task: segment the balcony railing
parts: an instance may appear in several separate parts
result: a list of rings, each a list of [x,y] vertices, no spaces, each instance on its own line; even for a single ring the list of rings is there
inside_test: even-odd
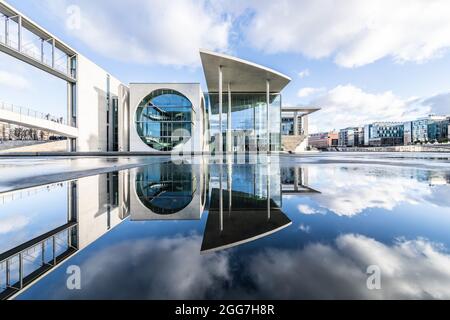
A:
[[[22,115],[38,119],[46,120],[54,122],[60,124],[71,126],[67,120],[63,117],[59,117],[52,115],[48,113],[44,113],[39,111],[34,110],[24,107],[2,102],[0,102],[0,110],[4,110],[8,111]]]

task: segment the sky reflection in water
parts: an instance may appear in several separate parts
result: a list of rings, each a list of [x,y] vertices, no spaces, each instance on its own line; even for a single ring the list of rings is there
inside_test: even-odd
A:
[[[48,205],[52,222],[67,219],[68,202],[75,201],[77,210],[77,252],[46,276],[19,295],[19,299],[87,299],[110,298],[116,299],[139,298],[145,299],[266,298],[309,299],[360,298],[450,298],[450,167],[426,168],[354,163],[298,163],[289,159],[280,160],[273,158],[269,167],[265,161],[258,164],[210,164],[197,159],[193,165],[164,163],[122,172],[79,179],[74,185],[64,183],[63,188],[76,188],[76,197],[60,197],[61,191],[47,191],[46,198],[36,195],[28,200],[0,204],[0,236],[2,252],[36,236],[50,222],[46,214],[35,215],[36,209]],[[66,268],[70,265],[80,265],[82,272],[82,289],[71,291],[66,288]],[[381,290],[368,290],[366,269],[370,264],[381,267]],[[14,212],[27,216],[25,220],[15,220],[21,227],[7,226]],[[55,201],[46,200],[53,192]],[[24,235],[20,230],[35,230]],[[60,212],[60,217],[53,217],[54,212]]]

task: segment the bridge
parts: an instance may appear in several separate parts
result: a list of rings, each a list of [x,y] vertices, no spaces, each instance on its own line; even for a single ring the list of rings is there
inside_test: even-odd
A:
[[[29,241],[0,254],[0,272],[5,279],[4,288],[0,293],[0,300],[8,299],[38,279],[77,252],[77,222],[73,221],[68,221],[67,223],[56,228]]]
[[[54,117],[49,114],[46,114],[26,108],[3,103],[0,103],[0,122],[4,122],[26,127],[31,128],[52,132],[52,133],[70,138],[78,138],[78,128],[71,126],[62,118],[58,118]]]

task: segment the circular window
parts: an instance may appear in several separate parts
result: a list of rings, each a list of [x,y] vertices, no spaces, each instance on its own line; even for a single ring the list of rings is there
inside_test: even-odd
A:
[[[138,134],[142,141],[150,147],[159,151],[171,151],[177,146],[185,143],[191,138],[192,122],[192,103],[183,95],[175,90],[165,89],[160,89],[153,92],[144,98],[139,105],[136,112],[136,125]]]
[[[172,163],[164,163],[139,169],[136,178],[136,192],[142,204],[153,212],[160,215],[169,215],[174,214],[184,209],[190,204],[197,189],[197,181],[195,176],[192,171],[192,167],[187,165],[176,165]]]

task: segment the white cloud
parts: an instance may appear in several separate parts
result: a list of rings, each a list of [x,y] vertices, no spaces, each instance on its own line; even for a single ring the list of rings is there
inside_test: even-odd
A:
[[[450,115],[450,93],[442,93],[425,99],[422,103],[424,105],[431,107],[431,112],[438,115]]]
[[[310,233],[310,229],[311,230],[310,226],[302,224],[299,225],[299,230],[300,230],[305,233]]]
[[[14,89],[22,90],[30,87],[30,84],[28,80],[24,77],[19,74],[7,71],[1,70],[0,71],[0,85]]]
[[[199,48],[205,48],[218,51],[224,51],[228,50],[229,34],[231,23],[226,15],[222,15],[218,7],[206,0],[174,0],[169,3],[164,0],[143,1],[139,0],[119,1],[107,1],[109,2],[80,0],[78,4],[81,10],[81,30],[70,28],[65,24],[67,32],[78,38],[91,48],[104,56],[122,61],[144,64],[150,64],[157,63],[166,65],[189,66],[199,64]],[[62,19],[67,19],[66,8],[70,5],[69,1],[62,1],[58,2],[47,0],[46,5],[58,16]]]
[[[308,77],[310,74],[310,73],[309,69],[305,69],[301,71],[298,74],[299,77],[302,78]]]
[[[324,90],[323,88],[318,88],[307,87],[300,89],[298,92],[298,97],[304,98],[307,97],[311,96],[320,92]]]
[[[190,236],[177,236],[171,237],[138,239],[126,241],[108,247],[92,257],[84,261],[80,266],[83,272],[83,297],[90,299],[108,298],[125,299],[204,299],[219,293],[216,289],[230,279],[229,254],[225,251],[203,255],[199,254],[202,238],[198,235],[194,234]],[[53,292],[55,298],[60,299],[63,294],[67,294],[76,296],[78,292],[68,291],[63,286],[60,291]],[[112,286],[121,290],[111,290]]]
[[[1,218],[0,219],[0,234],[6,234],[11,232],[20,230],[27,226],[30,220],[26,217],[21,215],[16,215],[14,216],[8,216]]]
[[[303,204],[299,204],[301,205],[298,205],[298,210],[303,214],[307,215],[319,213],[318,212],[317,210],[313,208],[308,205]]]
[[[229,51],[232,41],[239,41],[268,53],[299,53],[314,59],[330,57],[339,65],[346,67],[355,67],[365,65],[388,56],[398,62],[412,61],[423,62],[442,55],[450,46],[450,6],[447,0],[400,0],[396,1],[384,0],[373,1],[349,0],[342,3],[335,0],[282,0],[278,1],[264,0],[245,0],[238,2],[198,0],[174,0],[169,3],[163,0],[140,1],[130,0],[125,4],[121,1],[109,1],[105,11],[105,2],[99,1],[78,0],[81,11],[81,30],[70,30],[65,22],[68,18],[66,8],[73,3],[67,0],[55,1],[45,0],[46,5],[63,20],[67,31],[104,56],[120,60],[147,64],[152,63],[175,65],[194,65],[198,63],[198,49],[202,47],[219,51]],[[310,72],[306,69],[298,74],[302,79]],[[126,5],[126,18],[122,15]]]
[[[377,121],[403,121],[428,115],[432,110],[431,105],[424,104],[422,100],[415,97],[404,99],[389,91],[374,93],[367,92],[351,84],[340,85],[328,91],[322,95],[312,100],[310,104],[322,108],[318,113],[311,115],[311,122],[321,131],[368,124]]]
[[[322,193],[314,196],[314,201],[320,208],[328,210],[337,215],[350,217],[361,213],[369,208],[380,208],[386,210],[392,210],[397,206],[403,203],[413,204],[428,203],[441,206],[445,205],[445,200],[440,200],[439,195],[449,191],[444,185],[441,189],[429,187],[428,183],[419,181],[410,177],[416,174],[409,169],[400,170],[386,166],[383,170],[377,170],[375,176],[372,168],[356,164],[343,167],[334,165],[308,167],[308,175],[309,181],[315,181],[314,187]],[[302,214],[318,214],[320,210],[301,204],[297,207]],[[439,190],[439,194],[433,195]]]
[[[269,249],[249,259],[249,274],[254,275],[255,286],[262,297],[271,297],[277,299],[299,299],[303,298],[314,299],[427,299],[431,298],[450,299],[450,257],[443,246],[432,243],[424,239],[408,240],[399,240],[390,246],[361,235],[347,234],[338,237],[332,245],[328,245],[317,243],[308,245],[302,250],[287,250]],[[368,276],[366,270],[369,265],[376,265],[380,267],[381,273],[381,290],[368,290],[366,284]]]
[[[356,67],[371,63],[385,57],[390,57],[399,62],[411,61],[416,62],[423,62],[442,55],[450,46],[450,5],[447,0],[400,0],[396,1],[386,0],[371,1],[351,0],[342,2],[333,0],[283,0],[279,1],[263,0],[245,2],[243,6],[252,11],[253,15],[249,18],[244,30],[247,41],[257,48],[270,53],[295,52],[317,59],[331,56],[338,65],[346,67]]]

